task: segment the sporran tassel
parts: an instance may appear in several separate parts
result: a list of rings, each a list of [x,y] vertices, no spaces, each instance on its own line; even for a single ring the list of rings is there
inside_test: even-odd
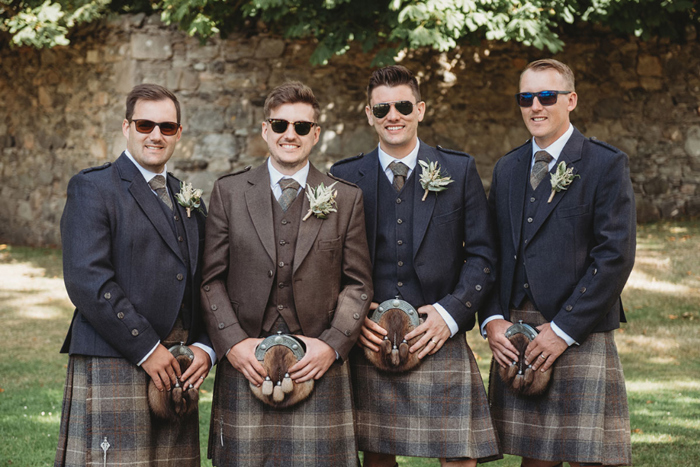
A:
[[[282,385],[282,391],[286,394],[287,394],[293,391],[293,383],[288,373],[285,373],[284,380],[283,378]]]

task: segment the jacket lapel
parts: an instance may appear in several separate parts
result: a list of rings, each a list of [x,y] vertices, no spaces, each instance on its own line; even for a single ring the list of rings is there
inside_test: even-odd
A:
[[[294,256],[294,261],[293,272],[296,272],[300,265],[301,265],[311,249],[315,241],[324,220],[318,218],[313,214],[305,221],[301,221],[299,227]],[[298,196],[303,196],[302,215],[305,217],[310,208],[310,203],[306,194],[308,187],[316,187],[321,183],[325,182],[324,185],[328,186],[328,183],[323,176],[314,166],[310,164],[309,173],[307,179],[307,186]]]
[[[355,182],[362,190],[364,201],[367,236],[371,262],[374,264],[377,226],[377,220],[378,210],[377,201],[379,165],[378,156],[378,149],[376,148],[371,152],[363,157],[362,163],[359,170],[359,177]]]
[[[413,257],[415,258],[426,232],[431,219],[437,198],[434,193],[429,193],[424,202],[423,200],[424,190],[419,181],[422,168],[417,160],[422,160],[428,163],[437,161],[440,167],[443,167],[442,160],[437,151],[427,146],[419,140],[420,147],[416,164],[412,174],[414,186],[413,215]]]
[[[523,207],[525,199],[527,187],[529,170],[529,165],[531,161],[532,147],[531,143],[523,146],[513,168],[511,170],[510,183],[509,204],[512,228],[513,244],[516,251],[518,251],[520,241],[522,226]]]
[[[173,176],[169,174],[168,179],[168,188],[173,195],[174,203],[174,209],[182,220],[185,229],[188,246],[188,251],[191,273],[195,273],[198,259],[199,247],[199,233],[197,217],[199,215],[196,210],[191,210],[189,218],[187,215],[187,210],[176,201],[175,194],[180,193],[180,181]]]
[[[134,163],[123,153],[115,163],[122,179],[129,182],[128,190],[163,240],[176,255],[184,261],[168,219],[159,204],[161,202],[157,196],[152,191]]]
[[[584,139],[583,135],[575,129],[550,173],[553,173],[560,162],[564,161],[568,167],[581,159],[582,150]],[[546,202],[538,211],[533,222],[533,236],[536,234],[543,224],[566,194],[568,190],[563,190],[555,194],[550,204]],[[548,200],[551,192],[551,177],[547,177],[542,183],[549,189],[545,192]],[[578,169],[575,165],[574,174],[578,173]]]
[[[269,172],[267,168],[267,162],[266,162],[251,172],[248,181],[251,186],[245,193],[246,204],[255,229],[263,246],[272,260],[276,261],[276,253],[274,233],[272,205],[272,198]]]

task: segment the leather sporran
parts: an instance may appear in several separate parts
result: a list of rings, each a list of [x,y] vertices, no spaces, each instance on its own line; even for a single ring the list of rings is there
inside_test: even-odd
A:
[[[275,408],[284,408],[292,406],[306,399],[314,389],[314,379],[300,383],[294,383],[287,370],[304,357],[305,353],[305,345],[301,340],[289,335],[280,333],[267,337],[256,347],[255,354],[257,360],[261,362],[268,375],[261,386],[257,387],[251,383],[250,388],[255,397],[264,403]]]
[[[178,379],[176,385],[169,391],[159,391],[154,382],[150,380],[148,386],[148,401],[151,411],[159,418],[175,422],[184,419],[189,415],[196,412],[198,404],[199,395],[198,390],[191,385],[187,388],[183,387],[185,385]],[[186,346],[181,344],[173,346],[168,349],[180,365],[181,374],[183,374],[189,367],[194,359],[194,353]]]
[[[379,352],[375,352],[367,348],[364,348],[365,357],[376,367],[387,372],[404,372],[412,369],[419,365],[421,361],[418,357],[418,353],[410,353],[409,348],[419,340],[421,336],[417,336],[407,342],[403,337],[423,322],[415,308],[405,301],[397,298],[382,302],[374,312],[370,319],[387,330],[388,334],[383,337]]]
[[[533,327],[520,321],[519,323],[514,324],[507,329],[505,335],[519,352],[519,356],[518,361],[512,362],[509,366],[505,368],[498,366],[498,372],[501,379],[511,390],[517,394],[527,396],[538,396],[544,393],[548,389],[551,379],[553,367],[550,367],[546,372],[532,370],[531,365],[525,364],[525,351],[530,342],[540,333]]]

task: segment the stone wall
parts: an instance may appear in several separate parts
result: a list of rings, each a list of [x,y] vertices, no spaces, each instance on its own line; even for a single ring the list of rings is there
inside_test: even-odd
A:
[[[68,179],[83,168],[114,160],[126,146],[120,130],[126,93],[136,84],[153,81],[174,90],[183,103],[183,137],[168,169],[208,193],[218,175],[263,162],[267,149],[260,135],[263,101],[269,90],[288,79],[299,79],[314,88],[322,106],[322,137],[311,158],[322,170],[338,159],[371,150],[378,142],[364,115],[365,90],[371,58],[352,51],[331,61],[328,67],[312,67],[308,64],[313,44],[262,36],[211,40],[204,46],[176,29],[162,25],[157,18],[135,15],[88,27],[75,37],[71,47],[41,50],[0,48],[0,241],[34,245],[60,245],[59,225]],[[684,45],[603,36],[569,39],[566,51],[556,56],[574,69],[580,102],[571,121],[583,132],[624,149],[629,155],[640,221],[700,215],[700,46],[694,36]],[[429,51],[408,54],[401,62],[419,74],[428,111],[418,133],[425,142],[465,151],[475,156],[487,190],[495,160],[529,138],[514,99],[519,73],[528,61],[546,56],[543,52],[511,44],[486,42],[445,54]]]

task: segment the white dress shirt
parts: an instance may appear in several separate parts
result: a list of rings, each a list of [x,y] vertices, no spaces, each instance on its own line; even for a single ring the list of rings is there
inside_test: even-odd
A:
[[[380,144],[378,147],[378,154],[379,162],[390,183],[393,185],[394,175],[389,166],[394,161],[403,163],[409,168],[408,172],[406,176],[406,181],[410,176],[416,167],[419,148],[420,146],[418,139],[416,137],[416,143],[414,149],[406,156],[400,159],[394,158],[383,151]],[[460,330],[456,322],[443,306],[438,303],[433,303],[434,307],[446,323],[450,331],[452,337]]]

